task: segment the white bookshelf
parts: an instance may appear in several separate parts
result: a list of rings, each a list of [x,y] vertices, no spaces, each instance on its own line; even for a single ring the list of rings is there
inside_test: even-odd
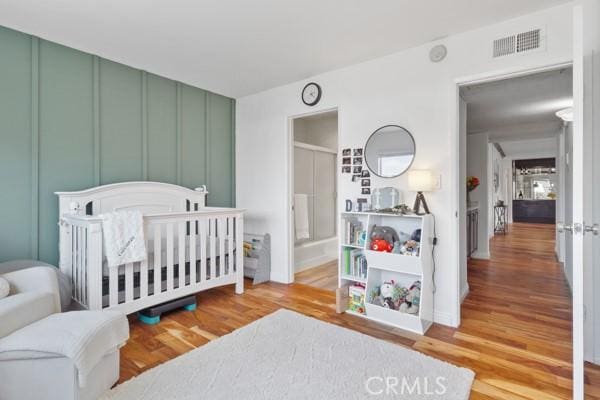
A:
[[[354,283],[366,284],[365,313],[361,314],[350,310],[345,312],[389,325],[421,334],[425,333],[433,321],[433,284],[432,279],[433,267],[432,256],[433,236],[431,215],[398,215],[382,213],[356,212],[343,212],[340,219],[340,242],[339,273],[338,286],[342,288]],[[419,310],[418,314],[410,314],[369,303],[369,293],[376,287],[388,280],[392,280],[402,286],[409,287],[416,281],[421,281],[421,294]],[[390,226],[398,233],[403,232],[409,234],[417,229],[421,229],[421,238],[419,255],[408,255],[379,252],[370,250],[370,235],[373,225],[382,226]],[[345,248],[351,248],[355,253],[362,252],[367,260],[366,276],[358,276],[347,271],[345,260]],[[366,241],[359,243],[354,240],[348,241],[348,221],[362,225],[362,229],[366,232]]]

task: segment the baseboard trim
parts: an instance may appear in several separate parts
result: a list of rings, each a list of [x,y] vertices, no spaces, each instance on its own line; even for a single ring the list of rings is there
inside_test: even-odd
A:
[[[456,328],[457,326],[454,316],[450,313],[438,311],[434,311],[434,322],[443,325],[451,327]]]
[[[489,260],[490,258],[491,257],[489,252],[481,252],[477,251],[472,254],[471,255],[470,257],[474,259],[480,259]]]
[[[468,296],[469,292],[469,285],[467,284],[463,290],[460,296],[460,303],[462,304],[466,297]]]

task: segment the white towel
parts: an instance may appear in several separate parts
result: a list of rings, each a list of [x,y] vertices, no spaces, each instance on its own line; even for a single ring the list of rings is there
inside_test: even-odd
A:
[[[142,261],[147,258],[143,226],[143,216],[141,212],[136,210],[130,211],[119,211],[100,215],[102,222],[103,237],[105,245],[105,253],[109,267],[117,267],[123,264]]]
[[[295,226],[296,240],[310,239],[309,225],[308,204],[308,196],[305,194],[294,194],[294,212]]]

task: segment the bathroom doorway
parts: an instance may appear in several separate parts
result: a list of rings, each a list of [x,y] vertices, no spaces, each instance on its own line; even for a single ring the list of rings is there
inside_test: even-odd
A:
[[[338,235],[337,220],[338,114],[336,110],[294,118],[292,122],[293,154],[292,172],[293,202],[293,255],[294,281],[300,283],[328,290],[334,290],[337,286]]]

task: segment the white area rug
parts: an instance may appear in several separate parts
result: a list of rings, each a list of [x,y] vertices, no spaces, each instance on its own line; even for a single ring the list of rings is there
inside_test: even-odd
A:
[[[394,398],[399,399],[468,399],[474,375],[472,371],[454,366],[403,347],[283,309],[150,370],[110,391],[103,399],[107,400],[226,399],[320,399],[335,400]]]

